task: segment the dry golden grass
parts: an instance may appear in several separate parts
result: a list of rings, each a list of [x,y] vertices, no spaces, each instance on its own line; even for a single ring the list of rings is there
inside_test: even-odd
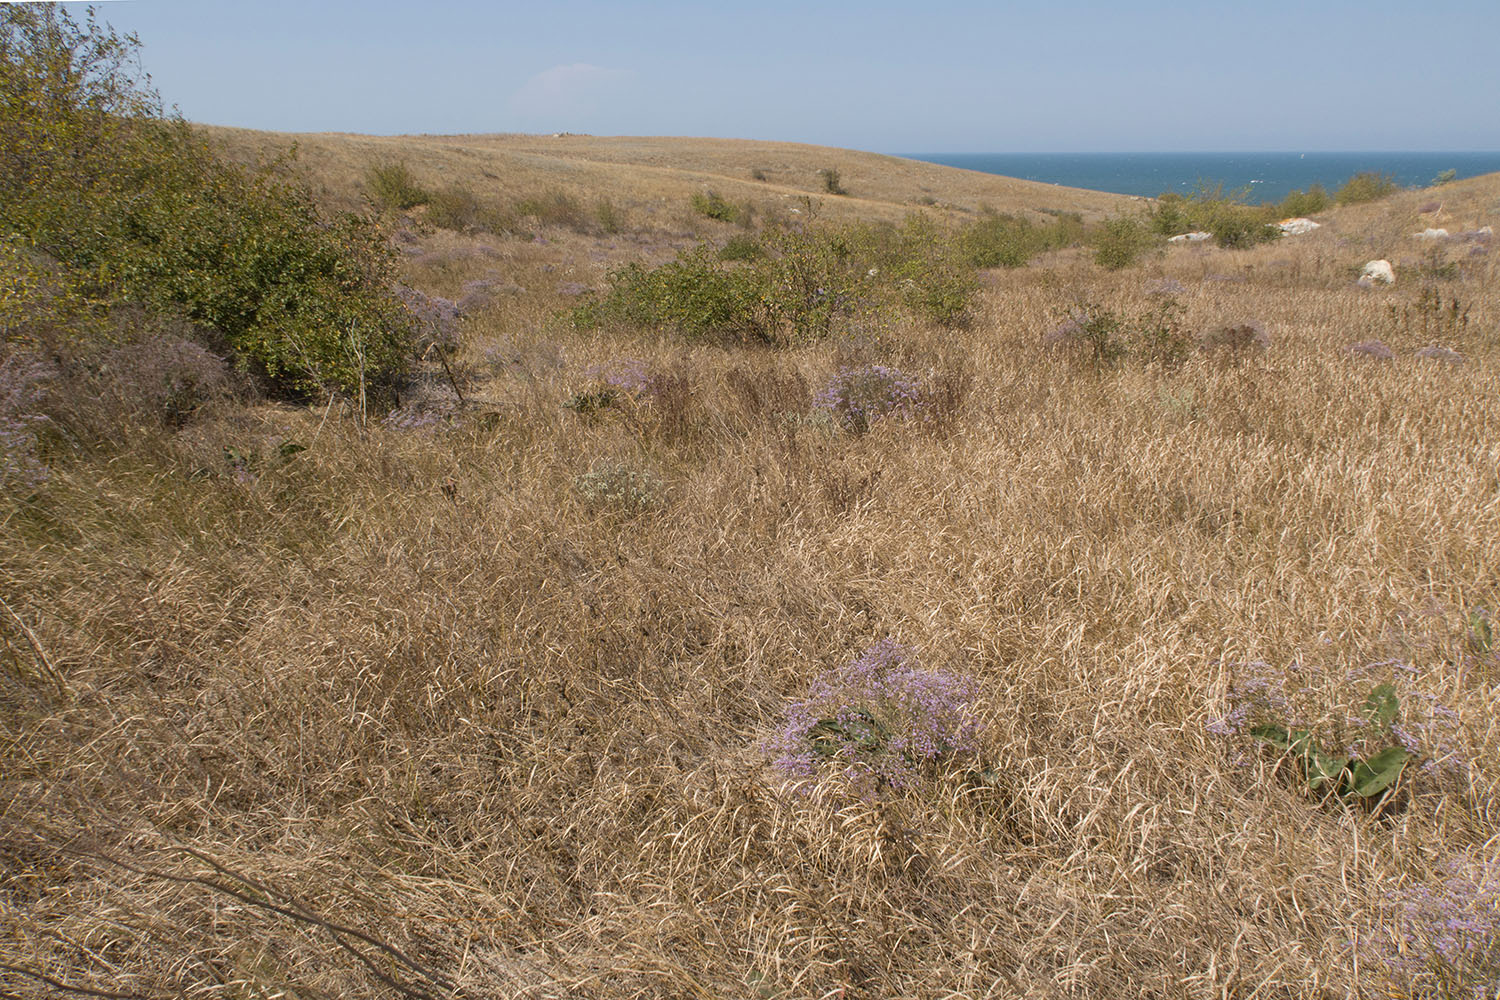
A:
[[[212,127],[210,137],[231,156],[262,161],[296,143],[299,160],[315,187],[326,197],[349,208],[362,204],[361,180],[371,164],[405,163],[426,186],[465,185],[485,198],[512,199],[558,190],[589,202],[604,196],[620,203],[634,228],[679,228],[701,222],[687,210],[691,194],[711,189],[733,202],[749,202],[764,212],[809,211],[802,198],[813,198],[811,210],[827,217],[898,220],[918,207],[962,216],[988,206],[1002,212],[1077,211],[1092,219],[1141,200],[1130,197],[1019,180],[872,153],[800,144],[718,139],[508,135],[374,137],[339,134],[280,134]],[[820,170],[839,170],[846,196],[827,194]],[[757,170],[766,180],[752,179]]]
[[[560,282],[596,283],[608,261],[671,253],[665,238],[547,233],[545,243],[426,234],[407,277],[437,295],[486,277],[504,286],[465,322],[479,416],[451,429],[400,433],[341,410],[228,407],[177,432],[143,431],[122,453],[61,463],[38,498],[0,513],[0,769],[0,989],[21,997],[88,989],[145,997],[1387,997],[1394,981],[1360,945],[1388,921],[1387,892],[1426,879],[1455,853],[1493,859],[1500,827],[1500,666],[1466,646],[1463,614],[1500,601],[1500,297],[1492,255],[1434,286],[1469,310],[1461,329],[1417,327],[1423,192],[1329,214],[1318,233],[1245,252],[1180,248],[1139,268],[1106,275],[1077,250],[987,277],[978,317],[963,332],[905,327],[774,354],[562,331]],[[345,192],[377,151],[437,173],[491,162],[519,195],[565,184],[587,197],[606,190],[639,214],[709,178],[729,196],[734,173],[763,166],[775,192],[809,192],[827,162],[857,196],[823,203],[888,218],[925,182],[942,202],[1108,210],[1112,195],[1033,200],[1035,187],[841,151],[671,140],[302,138],[308,168]],[[1208,734],[1236,662],[1304,663],[1321,685],[1360,665],[1400,657],[1421,669],[1414,686],[1456,709],[1471,767],[1463,779],[1419,779],[1383,814],[1314,801],[1269,753]],[[988,786],[957,774],[872,800],[777,772],[759,747],[811,678],[890,634],[980,683]],[[1192,329],[1255,318],[1272,334],[1271,350],[1236,367],[1196,356],[1175,372],[1129,362],[1103,373],[1041,350],[1041,337],[1079,303],[1142,310],[1148,277],[1179,279]],[[887,424],[857,437],[783,419],[849,359],[881,361],[968,388],[950,421]],[[563,407],[593,364],[641,356],[685,379],[692,393],[587,420]],[[659,502],[638,512],[588,502],[576,477],[607,461],[657,476]],[[1455,229],[1496,221],[1500,178],[1444,188]],[[243,482],[222,472],[224,446],[268,454],[285,438],[310,449]],[[1371,256],[1396,261],[1398,285],[1366,293],[1351,279]],[[1389,363],[1345,356],[1343,346],[1377,336],[1398,353]],[[1469,360],[1452,366],[1411,356],[1435,338]]]

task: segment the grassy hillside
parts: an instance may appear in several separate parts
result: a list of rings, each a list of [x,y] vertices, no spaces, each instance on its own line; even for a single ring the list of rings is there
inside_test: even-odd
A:
[[[799,199],[812,195],[829,216],[897,220],[916,207],[974,213],[984,204],[1002,212],[1057,209],[1099,216],[1134,200],[1126,197],[1007,178],[871,153],[801,144],[717,139],[509,135],[379,137],[338,134],[284,135],[215,127],[208,133],[233,156],[262,159],[295,144],[308,174],[326,195],[351,206],[360,204],[359,179],[371,163],[404,162],[428,185],[462,184],[487,197],[524,196],[555,189],[585,199],[608,197],[620,203],[638,225],[662,224],[678,215],[692,193],[711,187],[733,202],[748,201],[766,210],[804,208]],[[837,170],[846,196],[829,195],[821,170]]]
[[[1494,986],[1500,831],[1500,668],[1492,622],[1500,603],[1500,285],[1492,240],[1419,241],[1430,225],[1458,234],[1500,222],[1500,175],[1325,212],[1318,231],[1245,250],[1174,245],[1111,273],[1082,245],[1046,252],[1022,268],[981,270],[967,321],[942,325],[897,308],[856,314],[833,335],[775,349],[608,322],[583,330],[569,312],[611,292],[610,272],[783,225],[894,221],[923,208],[945,227],[997,212],[1078,211],[1090,223],[1139,203],[850,151],[688,139],[298,136],[299,169],[331,204],[363,205],[371,166],[404,162],[424,187],[465,186],[508,212],[497,232],[433,226],[428,205],[387,215],[407,286],[461,304],[450,350],[431,353],[390,419],[333,394],[308,407],[229,398],[174,421],[137,419],[106,446],[53,443],[45,478],[0,506],[0,987],[13,995],[300,997],[1456,997]],[[1316,771],[1322,757],[1367,764],[1392,747],[1410,748],[1394,784],[1368,796]],[[706,188],[755,209],[749,226],[706,218],[690,202]],[[289,137],[214,131],[240,157],[285,148]],[[1391,260],[1394,287],[1356,287],[1361,265]],[[1471,907],[1473,941],[1442,939],[1443,920]],[[573,215],[519,212],[560,192],[581,208]],[[1275,725],[1312,734],[1290,755],[1275,747]],[[1425,887],[1451,907],[1401,908]],[[830,195],[817,171],[832,168],[849,194]],[[1392,357],[1347,350],[1377,339]]]

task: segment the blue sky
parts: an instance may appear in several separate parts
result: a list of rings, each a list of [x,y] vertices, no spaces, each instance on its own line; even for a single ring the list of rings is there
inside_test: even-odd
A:
[[[809,142],[887,152],[985,151],[1500,150],[1500,62],[1492,50],[1500,32],[1500,4],[1494,0],[1185,2],[1089,3],[918,2],[800,3],[771,0],[731,3],[429,0],[425,2],[122,0],[99,5],[101,17],[144,42],[143,61],[164,99],[194,121],[288,131],[429,132],[586,132],[598,134],[719,136]]]

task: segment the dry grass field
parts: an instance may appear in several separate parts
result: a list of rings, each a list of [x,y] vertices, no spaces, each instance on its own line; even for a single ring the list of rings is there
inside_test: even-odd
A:
[[[301,165],[323,200],[357,206],[370,165],[404,161],[423,182],[511,200],[561,191],[585,207],[608,198],[620,213],[613,231],[537,223],[500,236],[403,223],[405,281],[426,293],[466,301],[455,368],[467,401],[430,420],[382,421],[336,399],[313,407],[228,402],[178,427],[141,426],[123,448],[58,463],[34,497],[0,506],[0,995],[229,998],[1201,998],[1494,997],[1498,956],[1478,965],[1500,908],[1500,650],[1488,624],[1500,601],[1500,257],[1492,242],[1427,244],[1412,235],[1433,224],[1457,232],[1500,223],[1500,175],[1325,212],[1320,230],[1245,251],[1179,246],[1112,273],[1076,247],[982,275],[972,319],[957,329],[895,319],[791,349],[724,347],[614,329],[580,333],[558,318],[617,268],[745,231],[690,211],[689,196],[708,187],[770,219],[895,220],[924,207],[947,223],[979,212],[1077,211],[1093,221],[1136,202],[848,151],[745,142],[529,137],[298,137]],[[768,749],[817,680],[890,637],[920,658],[910,683],[965,678],[973,751],[936,754],[896,788],[859,780],[857,753],[798,772]],[[1127,356],[1106,365],[1043,340],[1073,315],[1149,316],[1167,291],[1192,335],[1254,322],[1270,344],[1191,353],[1179,366]],[[1329,754],[1410,743],[1417,755],[1378,802],[1310,787],[1296,760],[1234,723],[1240,705],[1309,729]],[[922,404],[851,429],[816,405],[831,377],[868,364],[905,372]],[[1366,698],[1387,681],[1401,702],[1395,730],[1369,735]],[[578,398],[622,370],[649,377],[593,413]],[[288,137],[217,131],[243,157],[284,147]],[[1458,933],[1410,902],[1424,889],[1476,928]],[[1395,264],[1394,287],[1356,288],[1358,268],[1373,257]],[[1345,350],[1373,338],[1390,346],[1388,360]],[[817,171],[833,168],[850,194],[827,194]],[[1416,355],[1436,343],[1462,362]]]

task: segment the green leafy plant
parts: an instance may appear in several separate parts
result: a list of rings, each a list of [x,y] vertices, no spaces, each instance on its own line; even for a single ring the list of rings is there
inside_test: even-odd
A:
[[[1193,193],[1185,197],[1175,193],[1163,194],[1151,214],[1151,227],[1160,235],[1171,236],[1190,231],[1208,232],[1213,234],[1218,245],[1225,248],[1240,249],[1275,240],[1281,236],[1280,230],[1272,224],[1280,211],[1279,206],[1248,205],[1248,188],[1226,193],[1222,184],[1212,185],[1200,183]]]
[[[1340,187],[1335,196],[1339,205],[1348,205],[1369,202],[1383,198],[1395,192],[1399,187],[1391,176],[1379,172],[1368,171],[1357,173],[1351,177]]]
[[[1157,242],[1147,225],[1134,216],[1118,215],[1105,220],[1094,238],[1094,256],[1096,263],[1108,270],[1121,270],[1134,264],[1142,255],[1156,246]]]
[[[765,252],[760,242],[754,235],[742,234],[730,238],[720,250],[718,255],[720,260],[727,261],[748,261],[755,260],[763,256]]]
[[[366,172],[365,184],[371,200],[384,209],[403,211],[429,202],[433,196],[429,191],[420,185],[415,176],[404,162],[371,165]]]
[[[1068,246],[1083,239],[1085,232],[1082,217],[1074,213],[1059,213],[1051,221],[1039,224],[1028,218],[991,212],[962,230],[957,238],[959,250],[965,260],[973,266],[983,268],[1013,268],[1025,266],[1036,254]]]
[[[1396,784],[1415,755],[1397,742],[1365,755],[1351,755],[1326,752],[1310,730],[1289,728],[1279,724],[1260,724],[1249,729],[1250,735],[1285,752],[1297,765],[1310,791],[1320,795],[1332,794],[1346,799],[1372,802],[1384,797]],[[1374,688],[1364,703],[1363,712],[1372,728],[1389,734],[1400,717],[1400,704],[1395,688],[1387,683]]]
[[[598,201],[594,208],[594,215],[601,231],[607,235],[614,235],[620,233],[624,227],[624,213],[610,199],[605,198]]]
[[[1288,194],[1276,208],[1276,214],[1281,218],[1306,216],[1327,210],[1332,201],[1323,185],[1314,184],[1305,190],[1294,190]]]
[[[741,209],[726,200],[716,192],[710,190],[705,192],[695,192],[691,197],[691,205],[694,211],[710,219],[727,222],[737,222],[741,216]]]
[[[396,253],[376,222],[355,215],[325,216],[287,170],[291,156],[254,170],[218,159],[203,136],[179,118],[166,116],[144,78],[127,72],[139,43],[89,19],[80,25],[56,5],[10,5],[0,15],[0,227],[20,235],[35,251],[85,279],[99,297],[177,316],[217,331],[268,387],[291,396],[335,389],[369,398],[390,389],[411,361],[412,322],[392,290]]]

